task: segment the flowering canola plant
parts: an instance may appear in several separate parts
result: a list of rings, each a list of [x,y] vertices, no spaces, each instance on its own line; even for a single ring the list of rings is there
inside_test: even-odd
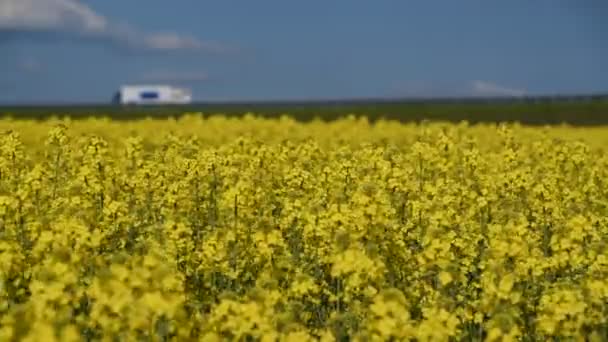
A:
[[[131,121],[53,119],[41,122],[0,119],[0,340],[7,341],[422,341],[608,340],[608,128],[535,128],[516,125],[479,125],[436,123],[406,124],[349,117],[332,122],[298,123],[286,116],[268,120],[248,114],[241,119],[193,114],[177,119]]]

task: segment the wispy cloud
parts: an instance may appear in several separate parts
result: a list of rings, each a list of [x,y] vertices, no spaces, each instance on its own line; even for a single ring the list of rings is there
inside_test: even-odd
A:
[[[103,32],[107,30],[109,26],[107,19],[96,13],[85,5],[73,0],[3,0],[0,4],[0,28],[11,30],[48,30],[71,29],[88,32]]]
[[[195,37],[172,32],[158,32],[152,33],[142,32],[130,26],[117,24],[77,0],[0,0],[0,33],[4,33],[14,37],[30,37],[48,39],[67,39],[74,38],[101,41],[130,48],[167,51],[176,50],[186,50],[212,52],[224,52],[232,49],[219,43],[203,41]]]
[[[159,70],[155,70],[143,74],[140,78],[140,80],[148,82],[176,83],[196,83],[205,82],[210,80],[209,76],[206,72],[202,71],[195,71],[187,72],[181,71]]]
[[[524,89],[513,88],[507,87],[490,82],[484,81],[474,80],[471,85],[473,95],[482,96],[509,96],[520,97],[526,95],[527,91]]]

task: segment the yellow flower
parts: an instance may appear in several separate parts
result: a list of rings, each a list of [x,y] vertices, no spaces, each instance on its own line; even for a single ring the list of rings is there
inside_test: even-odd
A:
[[[351,339],[355,341],[479,339],[485,329],[488,340],[551,339],[601,339],[599,328],[607,319],[602,308],[608,297],[604,271],[608,266],[605,237],[608,232],[605,192],[608,170],[607,127],[579,129],[567,126],[539,128],[516,124],[403,123],[388,119],[371,120],[353,115],[328,122],[318,119],[303,124],[286,115],[275,119],[247,113],[242,118],[188,112],[179,118],[134,120],[52,118],[44,122],[16,119],[0,119],[0,340],[77,340],[81,332],[102,340],[317,340]]]
[[[447,285],[452,282],[453,279],[450,273],[445,271],[441,271],[439,275],[439,279],[442,285]]]

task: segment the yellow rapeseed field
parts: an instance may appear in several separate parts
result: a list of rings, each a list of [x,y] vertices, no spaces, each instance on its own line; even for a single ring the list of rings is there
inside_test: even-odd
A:
[[[279,119],[210,117],[192,114],[179,119],[131,121],[53,119],[41,122],[0,119],[0,341],[348,341],[543,341],[547,340],[608,341],[608,128],[537,127],[427,123],[417,125],[383,121],[371,124],[364,118],[349,117],[333,122],[298,123],[286,116]]]

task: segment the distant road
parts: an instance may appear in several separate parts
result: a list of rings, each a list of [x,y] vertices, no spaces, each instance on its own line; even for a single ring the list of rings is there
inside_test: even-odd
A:
[[[106,116],[115,119],[135,119],[147,117],[162,118],[179,116],[187,112],[201,112],[205,115],[221,113],[232,116],[238,116],[249,112],[268,117],[288,114],[299,120],[306,121],[316,118],[330,120],[350,114],[365,115],[372,121],[382,118],[404,121],[439,120],[457,122],[466,120],[472,123],[481,122],[520,122],[526,124],[555,124],[566,123],[576,125],[608,125],[608,93],[595,95],[549,96],[498,98],[449,98],[427,99],[416,98],[408,99],[350,99],[322,100],[215,102],[202,102],[185,105],[131,106],[100,104],[0,105],[0,115],[16,118],[44,119],[53,116],[68,116],[75,118]]]

